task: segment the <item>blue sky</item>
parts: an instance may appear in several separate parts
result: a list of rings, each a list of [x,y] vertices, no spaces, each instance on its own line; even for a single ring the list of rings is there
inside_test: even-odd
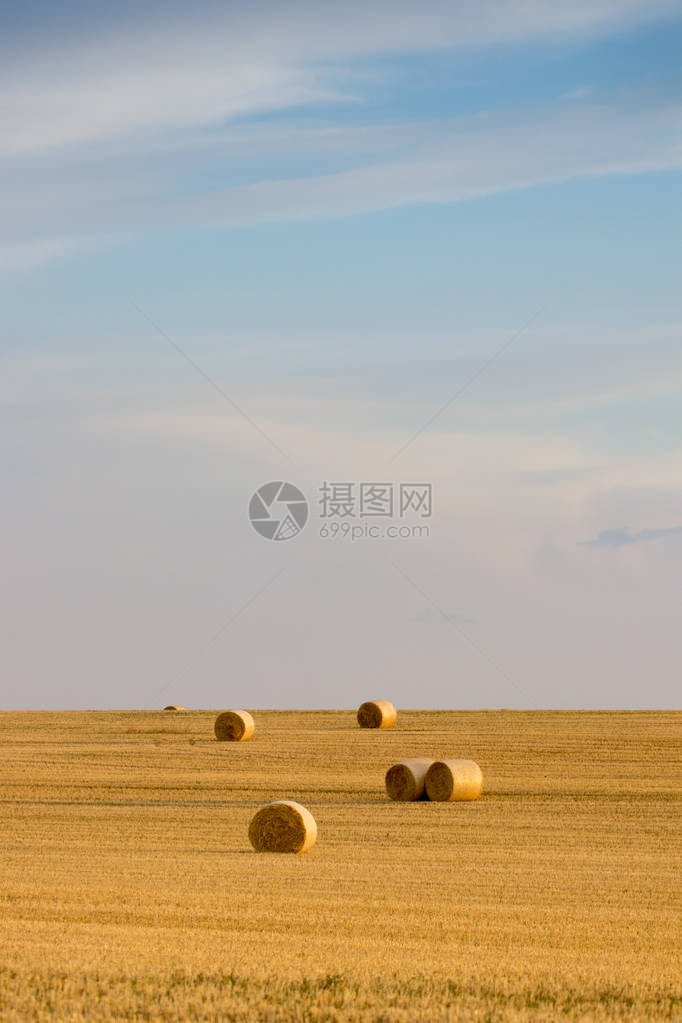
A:
[[[147,5],[5,5],[0,58],[2,86],[0,291],[3,307],[2,457],[8,486],[3,615],[9,677],[4,706],[135,706],[145,703],[293,554],[297,559],[167,691],[168,699],[188,705],[347,706],[378,686],[407,706],[678,706],[676,657],[682,536],[680,271],[682,132],[682,4],[612,0],[584,3],[357,2],[272,4]],[[370,478],[546,302],[550,306],[391,466],[392,477],[434,481],[434,520],[429,542],[392,544],[389,555],[503,670],[496,672],[454,629],[438,627],[422,599],[382,559],[382,544],[323,544],[312,525],[290,544],[269,545],[251,532],[245,513],[251,492],[266,479],[292,477],[312,498],[322,478]],[[295,471],[130,304],[134,302],[292,458]]]

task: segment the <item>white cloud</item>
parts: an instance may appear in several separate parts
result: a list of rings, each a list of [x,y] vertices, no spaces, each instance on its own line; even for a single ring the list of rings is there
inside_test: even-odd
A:
[[[680,0],[601,0],[567,5],[536,0],[414,4],[405,0],[353,1],[345,6],[313,3],[207,6],[192,12],[170,9],[80,37],[55,37],[48,43],[8,50],[1,65],[0,151],[8,158],[0,175],[0,211],[6,238],[0,257],[3,269],[25,269],[71,254],[91,238],[138,234],[173,225],[230,225],[339,216],[409,204],[450,202],[571,178],[644,172],[682,166],[680,105],[628,97],[599,104],[582,90],[579,105],[564,97],[555,107],[435,123],[338,125],[322,118],[311,126],[279,122],[246,123],[247,115],[362,99],[372,75],[357,59],[383,53],[455,48],[617,30],[681,9]],[[205,186],[205,170],[211,164],[211,189]]]
[[[617,174],[631,174],[682,167],[682,103],[656,104],[630,101],[576,106],[563,104],[533,112],[471,117],[429,126],[379,127],[377,150],[368,153],[368,128],[343,132],[343,143],[353,154],[354,166],[311,177],[290,176],[283,180],[259,180],[258,169],[249,168],[250,182],[208,192],[184,183],[187,167],[178,173],[175,160],[160,156],[151,162],[145,152],[131,159],[119,180],[112,169],[102,174],[96,162],[87,173],[87,163],[77,169],[75,182],[62,170],[37,201],[33,200],[41,172],[49,177],[49,164],[38,174],[24,171],[15,178],[5,175],[4,217],[7,233],[44,251],[62,237],[65,249],[73,238],[127,231],[134,233],[172,225],[224,226],[341,216],[412,204],[454,202],[545,183]],[[331,152],[328,134],[318,130],[304,133],[306,158],[318,152],[344,165],[344,153]],[[252,143],[260,152],[268,143],[269,128],[251,130],[237,141],[245,155]],[[279,126],[271,143],[276,146],[284,137]],[[227,159],[225,173],[235,168]]]
[[[4,154],[10,155],[144,131],[217,123],[236,116],[325,101],[340,96],[338,62],[371,54],[500,43],[540,37],[554,37],[626,27],[680,9],[677,0],[601,0],[560,4],[539,0],[491,0],[487,2],[434,0],[416,5],[408,0],[353,0],[344,4],[297,3],[291,4],[200,6],[185,10],[183,20],[160,8],[153,23],[136,20],[85,39],[58,39],[38,52],[8,53],[0,83],[5,99],[0,130]]]
[[[411,203],[451,202],[544,183],[586,177],[632,173],[682,167],[682,105],[634,109],[629,105],[614,104],[580,109],[545,110],[532,116],[495,116],[467,119],[451,125],[438,125],[416,153],[406,158],[384,161],[335,174],[281,182],[259,182],[207,196],[190,203],[199,218],[203,214],[214,223],[216,216],[228,224],[279,219],[306,218],[363,212]]]

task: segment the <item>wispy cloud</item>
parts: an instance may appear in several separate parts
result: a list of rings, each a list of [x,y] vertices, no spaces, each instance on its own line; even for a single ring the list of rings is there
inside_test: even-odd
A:
[[[263,153],[266,148],[290,147],[281,125],[252,128],[222,144],[241,147],[241,168],[227,148],[223,164],[214,151],[212,174],[241,179],[230,187],[206,189],[200,169],[206,154],[206,138],[198,141],[198,155],[189,139],[182,159],[162,152],[152,155],[142,146],[127,158],[120,157],[104,173],[96,160],[88,167],[88,156],[54,166],[43,157],[38,168],[22,165],[6,168],[2,176],[5,199],[0,202],[8,241],[45,248],[64,238],[64,249],[76,238],[126,231],[138,233],[176,225],[219,227],[335,217],[408,205],[455,202],[552,182],[620,174],[633,174],[682,167],[682,150],[677,142],[682,128],[682,103],[630,97],[627,101],[550,107],[528,114],[482,115],[428,125],[377,126],[374,147],[368,125],[344,130],[340,139],[322,130],[297,131],[299,142],[303,139],[306,160],[323,157],[330,170],[312,177],[292,168],[284,179],[263,180]],[[249,165],[249,146],[259,157]]]
[[[229,226],[344,216],[414,204],[453,202],[569,179],[682,167],[682,152],[677,141],[682,123],[682,101],[632,95],[600,102],[584,87],[546,107],[453,119],[380,123],[361,112],[381,76],[377,56],[450,50],[454,64],[466,48],[583,37],[626,28],[682,10],[682,0],[595,0],[570,4],[433,0],[417,5],[407,0],[352,0],[341,6],[302,1],[284,6],[268,0],[260,5],[203,3],[189,10],[171,5],[145,7],[144,16],[123,4],[115,25],[105,11],[51,24],[50,33],[7,30],[0,44],[0,87],[5,98],[0,113],[0,214],[4,228],[3,267],[25,269],[66,256],[96,239],[139,235],[174,226]],[[333,118],[338,105],[352,103],[356,112],[351,124]],[[316,122],[294,121],[303,108],[317,108]]]
[[[377,161],[360,168],[322,176],[275,182],[258,182],[206,196],[192,204],[194,216],[214,223],[217,218],[227,224],[297,218],[311,218],[363,212],[410,204],[459,201],[550,182],[615,174],[627,174],[682,167],[682,151],[677,141],[682,124],[682,104],[634,108],[630,103],[595,106],[578,111],[553,109],[528,117],[478,117],[435,127],[431,139],[424,139],[418,151],[400,159]]]
[[[7,156],[144,131],[213,124],[249,114],[323,102],[344,96],[342,64],[368,55],[515,42],[520,40],[597,33],[660,17],[681,7],[675,0],[595,0],[562,5],[541,0],[520,4],[511,0],[483,3],[433,0],[417,5],[407,0],[349,0],[341,6],[303,0],[286,6],[271,1],[256,5],[203,3],[186,9],[165,5],[147,9],[144,18],[121,11],[121,23],[114,28],[108,23],[65,34],[55,25],[52,40],[29,48],[6,33],[0,82],[3,92],[2,148]]]
[[[578,546],[586,546],[607,549],[615,549],[652,540],[664,539],[670,536],[682,534],[682,525],[659,529],[645,529],[634,533],[622,528],[602,531],[596,539],[580,542]]]

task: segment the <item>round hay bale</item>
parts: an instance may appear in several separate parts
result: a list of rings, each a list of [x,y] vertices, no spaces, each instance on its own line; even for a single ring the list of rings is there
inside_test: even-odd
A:
[[[260,852],[301,853],[307,852],[315,843],[317,836],[317,826],[312,814],[298,802],[282,800],[271,803],[259,810],[253,818],[249,827],[249,839],[255,851]]]
[[[434,762],[432,758],[411,758],[399,762],[390,767],[386,774],[385,783],[388,796],[394,801],[414,801],[425,798],[425,780],[428,769]]]
[[[474,800],[480,795],[483,785],[483,776],[480,768],[473,760],[459,759],[435,761],[429,768],[426,775],[425,784],[426,796],[433,801],[447,801]]]
[[[395,707],[390,701],[384,700],[379,700],[375,701],[369,701],[362,704],[357,711],[357,721],[361,728],[391,728],[395,724],[397,717],[397,712]]]
[[[184,711],[187,709],[183,706],[179,705],[167,705],[164,709],[164,711]]]
[[[217,716],[214,726],[215,735],[219,741],[245,741],[251,738],[255,729],[255,724],[252,716],[247,711],[225,711]]]

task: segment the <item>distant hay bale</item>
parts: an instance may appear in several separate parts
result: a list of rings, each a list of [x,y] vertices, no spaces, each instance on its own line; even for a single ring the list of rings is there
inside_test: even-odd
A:
[[[252,716],[247,711],[224,711],[215,720],[214,729],[217,739],[221,741],[245,741],[251,738],[255,729],[255,724]]]
[[[357,711],[357,721],[361,728],[391,728],[395,724],[397,717],[397,712],[395,707],[390,701],[384,700],[379,700],[375,701],[369,701],[362,704]]]
[[[249,839],[255,851],[260,852],[301,853],[307,852],[315,843],[317,836],[317,826],[312,814],[298,802],[282,800],[271,803],[259,810],[253,818],[249,827]]]
[[[164,709],[164,711],[184,711],[187,709],[183,706],[179,705],[167,705]]]
[[[474,800],[480,795],[483,785],[483,776],[480,768],[473,760],[459,759],[435,761],[428,769],[425,781],[425,788],[428,799],[435,801],[447,801]]]
[[[428,769],[434,762],[432,758],[421,757],[417,758],[406,759],[395,764],[387,771],[385,779],[386,791],[391,799],[397,801],[415,801],[425,797],[425,780]]]

